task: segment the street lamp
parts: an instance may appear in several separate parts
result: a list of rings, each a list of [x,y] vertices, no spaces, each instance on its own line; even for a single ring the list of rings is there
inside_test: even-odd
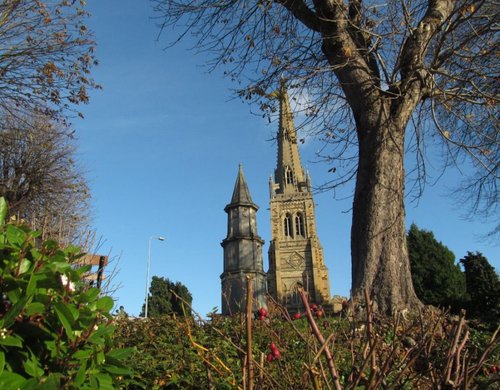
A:
[[[151,243],[153,239],[159,240],[160,241],[164,241],[165,239],[164,237],[160,236],[152,236],[149,238],[148,253],[147,269],[146,284],[145,303],[145,307],[144,318],[148,318],[148,302],[149,276],[150,271],[151,251]]]

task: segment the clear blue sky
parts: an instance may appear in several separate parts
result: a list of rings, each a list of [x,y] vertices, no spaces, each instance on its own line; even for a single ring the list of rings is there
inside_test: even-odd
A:
[[[92,92],[90,104],[81,108],[86,118],[73,120],[79,139],[79,159],[87,173],[92,191],[93,226],[103,241],[98,252],[108,254],[118,262],[118,271],[113,284],[121,286],[115,295],[117,306],[122,305],[129,314],[138,314],[144,301],[148,242],[150,236],[165,235],[166,242],[152,241],[151,274],[183,282],[192,293],[194,308],[203,316],[216,306],[220,308],[220,278],[223,262],[221,242],[226,236],[226,215],[223,209],[230,201],[239,163],[243,164],[244,171],[254,202],[261,207],[257,215],[259,235],[267,242],[263,253],[266,260],[270,233],[268,180],[276,165],[276,146],[270,140],[277,129],[277,123],[268,124],[260,115],[251,114],[258,109],[232,98],[230,89],[237,87],[221,77],[222,72],[209,73],[203,68],[204,57],[189,50],[188,43],[163,51],[170,37],[165,36],[157,43],[158,30],[151,19],[152,12],[149,0],[88,0],[88,7],[92,15],[89,25],[94,32],[98,45],[97,53],[100,63],[93,74],[104,90]],[[492,226],[463,220],[447,194],[457,177],[447,173],[436,187],[429,187],[418,205],[407,203],[407,221],[434,232],[435,236],[453,251],[458,260],[469,251],[481,251],[498,270],[500,247],[477,240],[477,235],[487,232]],[[330,273],[332,294],[348,295],[350,286],[350,243],[351,199],[336,200],[331,192],[315,195],[318,231]],[[309,142],[301,148],[302,162],[310,172],[314,184],[318,185],[330,178],[325,165],[313,163],[317,144]]]

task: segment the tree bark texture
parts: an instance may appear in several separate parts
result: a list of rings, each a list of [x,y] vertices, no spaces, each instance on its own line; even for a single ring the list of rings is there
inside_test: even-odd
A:
[[[415,308],[422,305],[414,292],[406,241],[405,214],[404,200],[405,190],[404,155],[405,131],[409,120],[424,92],[421,67],[428,41],[453,7],[447,0],[437,0],[431,3],[418,28],[406,41],[402,50],[401,83],[390,91],[383,91],[380,80],[380,73],[375,59],[368,49],[370,43],[360,33],[359,19],[359,4],[355,1],[350,2],[348,19],[343,5],[335,1],[315,1],[316,11],[320,21],[317,28],[322,37],[322,50],[338,79],[354,116],[358,140],[359,156],[353,207],[353,217],[351,233],[352,277],[352,297],[357,304],[363,301],[365,288],[370,294],[374,311],[387,314],[407,308]]]
[[[388,314],[394,311],[410,307],[414,308],[420,305],[413,288],[406,241],[404,195],[405,182],[404,165],[404,132],[406,125],[388,118],[383,104],[380,112],[370,112],[366,114],[367,120],[363,122],[362,129],[358,129],[359,158],[353,207],[353,218],[351,232],[352,278],[352,297],[356,303],[364,301],[363,295],[366,288],[370,293],[375,311]]]

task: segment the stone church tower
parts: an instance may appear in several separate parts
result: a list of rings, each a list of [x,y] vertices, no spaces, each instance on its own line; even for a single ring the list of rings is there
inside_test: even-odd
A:
[[[221,243],[224,254],[224,268],[221,276],[222,292],[222,315],[229,315],[246,311],[246,295],[247,275],[253,278],[253,310],[263,307],[267,307],[266,300],[266,274],[263,270],[262,246],[264,242],[257,234],[256,213],[259,207],[252,201],[243,173],[242,166],[240,165],[231,201],[224,209],[228,215],[227,236]]]
[[[297,290],[300,286],[308,291],[312,302],[328,306],[331,298],[328,270],[324,263],[322,247],[317,236],[314,209],[314,205],[309,174],[302,168],[297,141],[297,136],[293,121],[293,116],[285,86],[283,86],[279,94],[280,102],[280,110],[279,127],[277,139],[278,149],[277,165],[274,176],[270,178],[271,239],[269,251],[268,289],[270,294],[290,311],[294,312],[302,305]]]

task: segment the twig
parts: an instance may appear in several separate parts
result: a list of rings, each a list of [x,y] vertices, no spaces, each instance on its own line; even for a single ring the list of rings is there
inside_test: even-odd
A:
[[[445,376],[442,380],[442,384],[451,384],[451,373],[453,365],[454,358],[456,357],[457,352],[460,353],[458,346],[460,335],[462,332],[462,328],[465,321],[465,312],[462,310],[460,314],[459,322],[456,325],[452,344],[448,353],[447,361],[444,372]]]
[[[466,331],[465,335],[460,345],[458,346],[455,358],[455,373],[453,382],[458,386],[460,383],[461,372],[463,365],[461,367],[461,356],[460,358],[461,353],[464,348],[469,337],[469,331]]]
[[[319,350],[317,352],[312,362],[314,364],[315,364],[317,360],[323,352],[325,348],[335,336],[334,333],[331,333],[329,337],[326,340],[321,346]]]
[[[191,304],[173,292],[172,292],[175,296],[183,302],[191,311],[194,317],[198,319],[199,323],[207,326],[230,344],[234,349],[240,353],[245,354],[247,353],[242,347],[234,342],[233,339],[226,334],[220,329],[216,327],[211,323],[204,320],[201,316],[191,305]],[[271,375],[265,370],[264,365],[265,364],[254,361],[254,364],[257,365],[262,375],[269,381],[273,384],[274,388],[284,388],[282,384],[279,382]],[[188,333],[191,342],[197,351],[198,352],[198,348],[203,347],[196,343],[195,344],[190,333]],[[223,367],[227,368],[221,360],[215,355],[214,356],[215,360],[219,362]],[[230,372],[233,378],[231,385],[236,386],[234,379],[234,374],[231,370]],[[225,378],[228,374],[222,374],[215,366],[215,370]],[[214,368],[212,364],[208,360],[207,363],[213,368]],[[203,361],[206,361],[204,357],[200,355]],[[241,389],[238,385],[236,388]],[[204,349],[207,351],[209,349]]]
[[[247,291],[246,320],[246,325],[247,347],[247,360],[246,358],[247,366],[247,375],[248,382],[247,390],[253,390],[253,372],[252,363],[253,359],[252,354],[252,297],[253,299],[252,283],[253,281],[251,276],[247,275]]]
[[[307,297],[307,293],[303,289],[299,289],[299,293],[305,308],[307,317],[312,330],[317,339],[324,347],[324,351],[328,365],[331,377],[332,377],[336,390],[340,390],[342,389],[334,362],[330,351],[328,347],[325,343],[325,340],[318,327],[312,315],[311,310],[308,303]]]
[[[215,387],[213,383],[213,378],[211,373],[210,366],[206,361],[203,361],[204,364],[206,368],[207,379],[208,385],[208,389],[211,390],[215,389]]]
[[[495,345],[497,336],[500,331],[500,324],[496,329],[491,338],[479,360],[479,361],[473,369],[467,371],[467,379],[465,382],[465,388],[469,387],[472,381],[475,376],[480,370],[488,356],[491,350]]]
[[[259,377],[259,388],[262,387],[264,379],[264,370],[261,368],[264,367],[265,357],[265,355],[262,351],[260,354]]]

